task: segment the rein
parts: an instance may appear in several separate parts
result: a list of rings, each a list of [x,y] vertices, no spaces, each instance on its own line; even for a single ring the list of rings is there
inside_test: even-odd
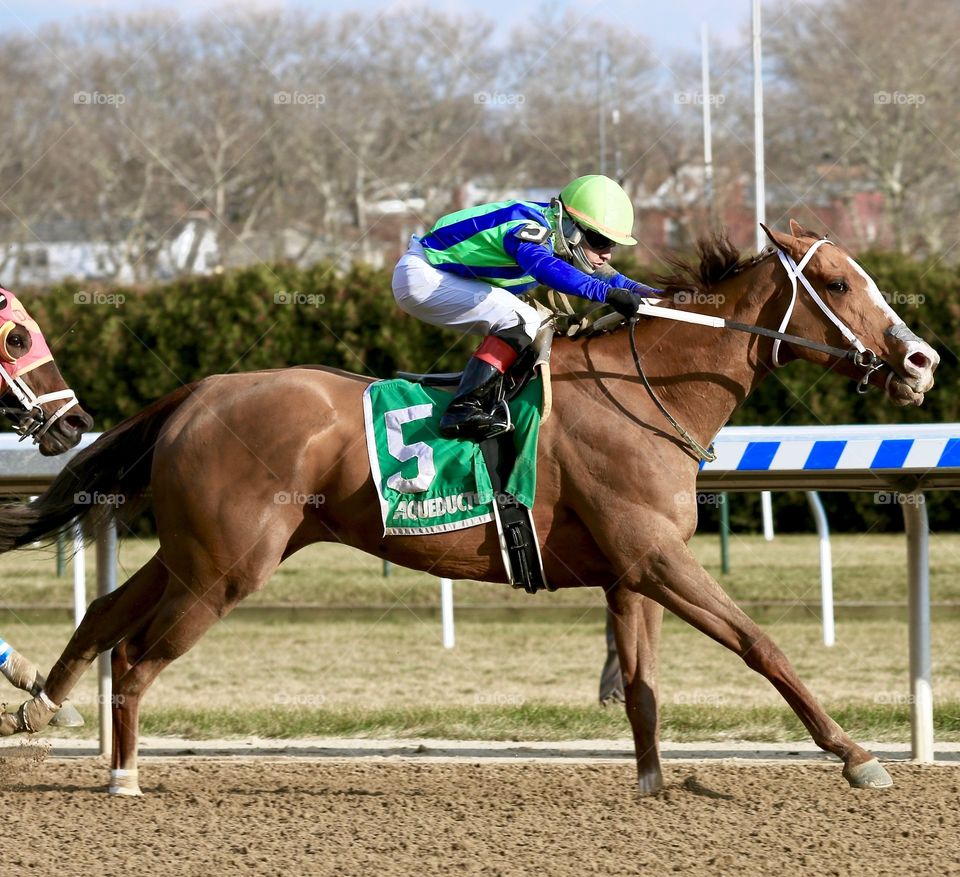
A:
[[[829,308],[802,272],[815,252],[821,245],[832,242],[821,238],[810,247],[800,262],[796,263],[791,256],[778,249],[777,254],[786,271],[792,287],[791,301],[777,330],[718,317],[682,311],[663,310],[653,305],[642,305],[644,315],[707,326],[713,328],[725,328],[775,339],[772,350],[772,363],[775,368],[783,367],[779,357],[780,343],[784,342],[811,349],[842,359],[850,360],[856,366],[866,370],[857,387],[857,392],[864,395],[868,390],[868,382],[873,373],[885,365],[873,350],[866,348],[853,332]],[[846,349],[820,343],[784,332],[795,308],[798,292],[798,280],[823,312],[852,345]],[[702,462],[714,462],[716,455],[690,435],[669,412],[657,397],[643,370],[635,336],[635,329],[640,317],[635,316],[628,322],[628,334],[635,368],[652,400],[691,450]]]

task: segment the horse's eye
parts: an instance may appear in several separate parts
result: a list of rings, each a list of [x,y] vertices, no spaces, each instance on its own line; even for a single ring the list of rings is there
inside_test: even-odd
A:
[[[828,283],[826,287],[829,292],[836,293],[845,293],[849,291],[849,286],[845,280],[835,280]]]

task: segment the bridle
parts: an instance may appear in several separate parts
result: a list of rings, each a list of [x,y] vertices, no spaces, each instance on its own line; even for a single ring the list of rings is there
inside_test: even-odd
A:
[[[0,407],[0,414],[10,417],[14,422],[14,431],[21,436],[20,441],[31,436],[36,444],[56,422],[78,403],[75,392],[69,388],[44,394],[37,396],[21,376],[11,376],[5,368],[0,368],[0,376],[10,392],[15,396],[22,406],[22,410],[18,408]],[[64,400],[64,404],[53,413],[47,416],[42,407],[46,403]],[[6,322],[0,329],[0,337],[9,332]],[[16,361],[4,356],[7,361]]]
[[[846,351],[840,351],[842,358],[850,359],[855,365],[867,370],[857,386],[857,393],[864,394],[868,391],[869,380],[873,373],[883,366],[883,362],[872,349],[866,348],[855,334],[827,305],[803,273],[803,270],[819,247],[832,242],[823,237],[812,244],[799,263],[795,262],[791,256],[778,247],[777,254],[791,283],[792,292],[790,302],[777,332],[783,333],[791,318],[797,301],[799,281],[819,308],[850,344],[851,348]],[[780,368],[783,364],[778,357],[782,338],[777,338],[772,347],[772,360],[774,367]],[[799,345],[819,349],[811,341]]]
[[[866,371],[857,385],[857,393],[864,394],[869,390],[869,381],[874,372],[887,365],[874,351],[864,345],[852,330],[830,309],[802,272],[818,248],[832,242],[823,237],[814,242],[798,263],[788,254],[778,247],[776,251],[791,283],[791,300],[777,330],[718,317],[664,309],[654,306],[643,307],[644,312],[652,316],[699,324],[715,328],[726,328],[774,338],[771,355],[773,368],[780,368],[783,364],[779,358],[781,341],[821,352],[847,360]],[[798,281],[830,321],[851,345],[846,349],[820,343],[785,332],[794,311],[798,296]],[[643,370],[635,338],[635,328],[639,318],[635,315],[629,322],[628,331],[632,355],[637,372],[654,403],[675,429],[689,448],[704,462],[714,462],[716,455],[690,435],[667,410],[657,397]]]

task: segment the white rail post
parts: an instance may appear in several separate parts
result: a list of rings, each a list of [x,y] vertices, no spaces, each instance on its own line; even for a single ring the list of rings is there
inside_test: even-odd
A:
[[[73,565],[74,607],[75,627],[79,627],[86,610],[86,574],[85,553],[82,524],[78,521],[73,526],[73,540],[74,544]]]
[[[835,642],[835,629],[832,572],[832,553],[828,522],[824,508],[817,492],[809,491],[805,493],[816,523],[819,540],[823,641],[825,646],[833,646]]]
[[[107,595],[116,588],[117,573],[116,569],[117,539],[116,525],[111,516],[99,529],[96,542],[97,592],[98,597]],[[98,657],[98,687],[100,755],[108,755],[112,748],[112,698],[111,655],[108,650]]]
[[[441,600],[442,638],[444,648],[452,649],[455,643],[454,630],[453,598],[452,585],[452,580],[448,578],[440,578]]]
[[[773,541],[774,537],[774,525],[772,507],[772,495],[770,491],[761,491],[761,505],[763,534],[766,541]]]
[[[916,762],[927,763],[934,761],[934,741],[930,623],[929,562],[929,528],[924,494],[917,493],[899,494],[907,539],[908,565],[910,668],[911,688],[911,719],[912,757]]]

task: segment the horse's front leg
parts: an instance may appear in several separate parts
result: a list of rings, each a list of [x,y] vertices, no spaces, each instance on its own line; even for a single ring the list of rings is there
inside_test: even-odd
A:
[[[624,685],[625,705],[634,738],[638,773],[638,790],[643,795],[654,795],[663,789],[663,778],[659,755],[659,731],[657,661],[663,606],[619,584],[608,590],[606,595],[611,615]]]
[[[853,787],[880,788],[893,785],[889,775],[872,754],[856,744],[826,712],[802,682],[781,649],[730,598],[694,557],[674,525],[663,517],[648,521],[643,531],[596,533],[597,540],[620,575],[620,587],[650,597],[693,626],[739,655],[749,667],[767,678],[781,694],[808,730],[815,743],[821,748],[836,755],[844,761],[844,776]]]

